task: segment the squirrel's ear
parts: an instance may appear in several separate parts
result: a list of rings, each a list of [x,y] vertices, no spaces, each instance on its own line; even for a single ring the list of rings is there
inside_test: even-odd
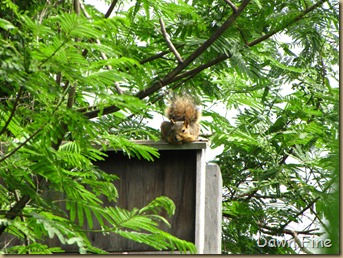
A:
[[[185,122],[184,120],[184,125],[187,129],[189,122],[187,120]]]
[[[171,123],[174,124],[175,124],[175,121],[172,119],[170,119]]]

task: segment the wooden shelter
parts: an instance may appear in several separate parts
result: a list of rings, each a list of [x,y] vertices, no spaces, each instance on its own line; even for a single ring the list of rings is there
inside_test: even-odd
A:
[[[171,217],[165,216],[171,224],[171,228],[164,227],[162,229],[181,239],[195,243],[199,254],[216,254],[221,253],[221,201],[222,181],[220,171],[217,165],[205,163],[206,141],[199,141],[192,143],[180,145],[171,145],[163,141],[156,142],[152,141],[135,141],[136,143],[151,146],[159,150],[160,157],[152,161],[129,157],[120,150],[115,151],[110,149],[106,151],[108,157],[103,161],[98,161],[94,164],[107,173],[118,175],[120,179],[113,182],[119,194],[117,202],[108,202],[106,198],[101,199],[106,206],[115,205],[129,210],[143,207],[159,196],[166,196],[173,200],[176,206],[176,213]],[[116,234],[112,233],[108,235],[93,232],[88,234],[93,245],[111,253],[160,253],[149,246],[131,241]],[[68,253],[78,253],[78,247],[74,245],[63,245],[62,248]],[[56,237],[45,241],[50,246],[62,245]],[[51,192],[47,198],[59,198]],[[96,221],[93,221],[94,228],[100,228]],[[87,229],[86,222],[83,229]]]
[[[180,238],[196,244],[198,253],[221,253],[221,193],[222,185],[220,172],[218,166],[205,164],[206,141],[198,141],[193,143],[180,145],[170,145],[163,141],[156,142],[152,141],[134,141],[137,143],[152,146],[159,150],[160,157],[153,162],[126,156],[120,151],[107,151],[108,156],[105,160],[95,163],[104,171],[118,175],[120,179],[114,183],[119,193],[119,198],[115,205],[128,209],[143,207],[158,196],[166,196],[173,200],[176,206],[176,214],[169,219],[172,228],[162,228]],[[111,238],[98,234],[93,233],[91,239],[96,246],[108,251],[121,252],[151,252],[155,250],[148,246],[134,242],[118,236]]]

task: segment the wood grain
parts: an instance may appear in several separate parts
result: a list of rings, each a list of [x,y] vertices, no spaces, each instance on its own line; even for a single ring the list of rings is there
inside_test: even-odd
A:
[[[117,205],[122,208],[130,210],[134,208],[141,208],[159,196],[166,196],[173,200],[176,206],[176,210],[175,215],[168,219],[172,228],[160,227],[178,237],[188,241],[194,242],[195,222],[195,197],[196,163],[196,151],[188,150],[179,150],[177,151],[160,151],[160,158],[152,162],[125,157],[122,152],[108,152],[108,158],[104,161],[96,163],[100,168],[108,173],[115,174],[121,178],[114,183],[119,193],[119,198],[117,203],[110,203],[103,199],[105,205]],[[95,246],[108,251],[141,251],[154,250],[151,247],[131,241],[117,235],[113,234],[109,236],[105,236],[100,233],[92,233],[90,238]],[[163,214],[166,218],[167,214],[163,213]]]

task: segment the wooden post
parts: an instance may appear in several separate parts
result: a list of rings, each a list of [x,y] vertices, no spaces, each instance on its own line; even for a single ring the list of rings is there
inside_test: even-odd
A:
[[[195,242],[197,249],[198,254],[204,254],[205,228],[205,190],[206,192],[205,185],[205,175],[206,177],[205,170],[205,149],[197,150],[197,155],[196,178],[196,210],[195,225],[196,223],[195,230]]]
[[[205,209],[205,239],[204,254],[221,254],[221,247],[222,207],[222,179],[220,171],[219,166],[215,164],[206,164],[206,186]]]

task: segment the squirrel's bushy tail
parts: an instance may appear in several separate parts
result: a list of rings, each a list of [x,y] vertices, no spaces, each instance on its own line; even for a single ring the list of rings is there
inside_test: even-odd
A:
[[[174,96],[172,100],[171,101],[171,105],[166,109],[165,114],[170,120],[177,121],[185,121],[189,123],[195,123],[199,121],[201,115],[200,111],[194,102],[193,98],[187,95],[183,95],[185,96]]]

